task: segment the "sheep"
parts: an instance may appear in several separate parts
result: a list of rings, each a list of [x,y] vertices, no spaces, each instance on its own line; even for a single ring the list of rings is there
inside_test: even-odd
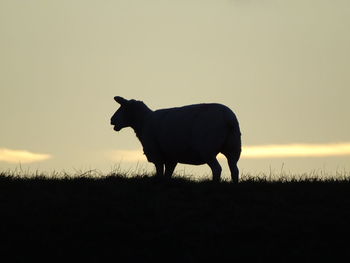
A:
[[[173,108],[163,109],[153,111],[149,108],[143,102],[132,99],[128,100],[117,95],[114,100],[121,105],[111,118],[111,124],[116,132],[124,128],[131,127],[136,134],[143,147],[143,151],[148,161],[154,164],[156,168],[156,176],[171,178],[177,163],[190,164],[195,165],[208,164],[212,171],[212,181],[219,182],[222,169],[216,157],[221,152],[227,159],[231,174],[232,183],[238,183],[239,175],[239,170],[237,165],[241,152],[241,134],[238,121],[235,114],[225,105],[215,103],[207,104],[205,103]]]

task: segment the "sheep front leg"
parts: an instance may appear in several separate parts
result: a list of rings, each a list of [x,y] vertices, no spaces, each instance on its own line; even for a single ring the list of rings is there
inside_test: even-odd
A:
[[[154,163],[156,168],[156,176],[159,177],[163,177],[164,173],[164,167],[163,163]]]
[[[176,162],[169,162],[165,163],[165,177],[167,178],[171,178],[172,175],[177,164]]]

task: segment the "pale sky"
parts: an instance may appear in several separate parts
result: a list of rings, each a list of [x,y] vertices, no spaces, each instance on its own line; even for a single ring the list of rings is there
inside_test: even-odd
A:
[[[165,108],[203,102],[218,102],[227,105],[236,113],[241,125],[243,146],[243,157],[239,164],[241,171],[257,173],[281,168],[293,172],[308,172],[312,170],[350,170],[350,102],[350,2],[346,0],[150,0],[74,0],[40,1],[0,0],[0,169],[13,169],[20,164],[31,169],[49,170],[96,169],[109,172],[115,164],[132,170],[142,148],[131,128],[117,133],[110,127],[110,116],[119,108],[112,98],[117,95],[142,100],[152,109]],[[176,171],[211,174],[209,167],[179,166]],[[152,170],[154,166],[145,164],[146,169]],[[252,154],[253,150],[260,152],[259,156]],[[141,155],[140,166],[146,160]],[[227,168],[223,161],[224,174]]]

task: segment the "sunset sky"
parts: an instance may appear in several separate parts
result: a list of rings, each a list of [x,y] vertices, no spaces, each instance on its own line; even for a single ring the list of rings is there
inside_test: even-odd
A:
[[[118,107],[113,99],[115,95],[142,100],[152,109],[165,108],[203,102],[216,102],[226,104],[237,114],[242,130],[243,152],[239,166],[241,171],[256,173],[283,169],[287,172],[297,172],[350,170],[350,33],[350,2],[346,0],[170,0],[98,0],[23,1],[17,0],[0,0],[0,170],[22,167],[49,171],[97,169],[108,172],[116,165],[129,170],[137,166],[151,171],[154,166],[145,162],[141,146],[131,128],[115,133],[109,119]],[[210,173],[209,167],[181,166],[176,169],[180,173]],[[227,174],[227,165],[222,159],[224,174]]]

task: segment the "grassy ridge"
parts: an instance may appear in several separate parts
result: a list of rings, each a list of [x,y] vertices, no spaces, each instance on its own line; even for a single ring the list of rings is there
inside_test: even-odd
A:
[[[80,260],[85,259],[99,261],[106,256],[130,262],[149,262],[158,259],[180,262],[196,262],[203,260],[235,259],[239,256],[243,256],[247,259],[263,260],[274,256],[283,260],[304,258],[313,260],[318,257],[333,259],[342,252],[346,252],[350,220],[350,183],[349,179],[333,180],[272,181],[247,179],[236,185],[225,182],[216,185],[209,181],[196,182],[178,178],[170,180],[161,180],[147,176],[128,178],[118,175],[96,178],[91,177],[61,178],[38,177],[30,178],[8,176],[4,173],[0,175],[1,249],[3,254],[19,261],[27,261],[31,258],[46,257],[51,260],[61,261],[74,255]]]

